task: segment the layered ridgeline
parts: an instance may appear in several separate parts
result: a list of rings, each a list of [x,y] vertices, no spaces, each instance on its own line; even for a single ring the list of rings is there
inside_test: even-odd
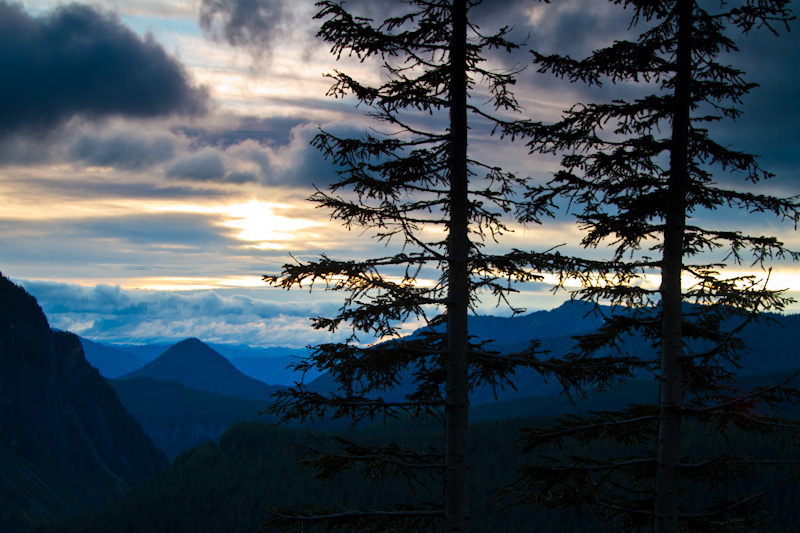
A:
[[[154,443],[171,459],[188,449],[210,440],[217,440],[224,431],[238,420],[273,420],[258,414],[267,408],[271,395],[282,387],[270,385],[245,375],[217,351],[194,337],[179,342],[167,349],[155,359],[138,369],[110,382],[128,410],[137,420]]]
[[[69,333],[52,331],[36,300],[0,274],[0,531],[19,531],[29,524],[45,523],[99,507],[151,476],[167,465],[166,458],[151,442],[134,419],[121,404],[113,389],[86,361],[78,337]]]
[[[305,350],[209,345],[193,338],[184,340],[172,345],[106,345],[81,338],[87,360],[107,378],[128,411],[136,418],[152,441],[171,459],[190,448],[218,438],[229,427],[238,421],[275,420],[261,414],[267,407],[272,393],[282,387],[267,384],[257,378],[261,377],[282,385],[294,383],[299,377],[287,367]],[[237,366],[239,362],[256,378],[244,374]]]
[[[539,342],[541,350],[555,357],[562,357],[575,349],[575,335],[584,335],[597,331],[611,311],[609,306],[600,306],[580,301],[567,301],[556,309],[512,317],[469,316],[469,331],[478,341],[494,341],[486,344],[484,348],[504,354],[518,352],[534,341]],[[741,357],[737,374],[743,377],[795,370],[800,368],[796,347],[796,333],[800,328],[800,315],[784,315],[764,313],[762,322],[748,324],[739,334],[748,349]],[[513,387],[495,390],[489,386],[477,387],[470,392],[470,403],[476,405],[534,397],[558,396],[563,390],[556,380],[547,380],[531,369],[519,368],[511,379]],[[650,342],[640,336],[629,335],[620,337],[619,347],[644,358],[656,353]],[[394,390],[383,392],[379,395],[389,401],[400,401],[414,389],[413,372],[409,370],[400,374],[399,384]],[[325,374],[305,384],[310,391],[326,394],[337,390],[338,386],[329,374]],[[610,355],[617,352],[612,347],[596,355]],[[700,349],[700,344],[696,343],[695,348]],[[727,327],[733,329],[734,323]]]
[[[320,392],[330,391],[336,386],[331,377],[311,368],[304,376],[288,367],[300,360],[308,351],[285,348],[256,348],[241,346],[208,345],[196,339],[187,339],[174,345],[110,346],[81,339],[89,362],[108,378],[146,377],[179,382],[188,387],[220,394],[263,400],[281,386],[291,386],[302,379],[308,389]],[[603,316],[610,313],[610,308],[603,306],[598,307],[579,301],[568,301],[557,308],[512,317],[472,316],[468,319],[470,334],[480,341],[494,340],[485,347],[503,353],[518,352],[534,340],[541,343],[541,349],[559,358],[574,348],[574,335],[587,334],[597,330],[603,324]],[[800,327],[800,315],[781,316],[767,313],[765,317],[774,321],[748,325],[740,334],[750,350],[742,356],[740,375],[753,375],[800,368],[800,360],[796,356],[794,332]],[[473,390],[471,404],[480,404],[500,400],[504,401],[526,397],[559,394],[562,390],[556,382],[544,382],[537,374],[520,369],[513,380],[516,388],[496,392],[486,389]],[[629,351],[642,354],[654,352],[645,339],[629,337],[622,340]],[[401,398],[411,386],[410,379],[402,379],[399,389],[389,394]]]
[[[283,348],[271,349],[207,345],[193,338],[174,345],[106,346],[82,339],[88,358],[107,377],[118,375],[117,369],[131,362],[130,355],[152,362],[122,379],[110,380],[126,408],[139,422],[156,445],[171,458],[207,440],[217,440],[226,428],[238,421],[273,420],[257,413],[265,410],[274,388],[262,383],[255,384],[242,374],[273,384],[288,386],[301,379],[301,374],[286,368],[306,351]],[[494,391],[486,387],[473,391],[471,403],[482,408],[472,411],[473,418],[487,418],[577,412],[596,409],[599,401],[608,408],[621,408],[632,402],[653,401],[657,396],[657,386],[653,380],[632,381],[615,391],[609,391],[602,398],[594,395],[573,405],[567,397],[559,395],[560,387],[556,381],[545,382],[537,373],[520,369],[513,380],[516,388]],[[518,351],[535,339],[554,355],[561,356],[573,348],[573,335],[597,330],[607,309],[577,301],[565,303],[556,309],[512,317],[472,316],[469,321],[470,330],[481,340],[495,339],[490,346],[501,352]],[[794,333],[800,326],[800,315],[769,316],[778,322],[745,327],[742,335],[752,351],[742,358],[742,376],[792,370],[800,367],[794,347]],[[309,390],[322,393],[333,391],[338,387],[330,375],[308,372],[304,383]],[[413,376],[408,371],[395,390],[383,393],[383,398],[401,401],[413,388]],[[652,349],[645,340],[629,337],[625,342],[631,352],[644,353]],[[321,421],[312,425],[316,429],[340,428],[345,422]],[[533,397],[537,400],[519,403],[514,401]]]
[[[93,367],[97,368],[104,377],[114,379],[134,371],[145,365],[148,361],[126,351],[89,340],[84,338],[80,338],[81,343],[87,360]]]

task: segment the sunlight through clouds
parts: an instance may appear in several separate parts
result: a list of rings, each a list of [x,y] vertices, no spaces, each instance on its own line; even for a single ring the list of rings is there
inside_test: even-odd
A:
[[[295,296],[264,287],[260,274],[275,273],[291,259],[314,260],[323,252],[333,259],[358,261],[386,253],[370,232],[348,231],[305,199],[314,192],[312,184],[324,189],[336,178],[336,169],[309,143],[320,127],[344,138],[364,135],[376,126],[351,100],[326,97],[331,80],[323,76],[336,68],[370,84],[381,82],[380,62],[347,57],[338,62],[329,54],[330,44],[317,40],[314,0],[280,4],[281,20],[263,20],[276,34],[264,36],[265,50],[236,49],[223,40],[212,40],[198,22],[201,2],[174,0],[101,0],[86,8],[103,14],[109,37],[138,42],[136,49],[162,60],[185,86],[184,99],[147,113],[92,115],[97,98],[63,111],[63,119],[38,137],[10,133],[0,145],[0,271],[15,278],[99,286],[103,284],[164,295],[165,306],[174,292],[188,298],[195,291],[248,291],[284,300]],[[481,28],[501,27],[511,12],[524,45],[515,58],[493,57],[486,65],[491,68],[524,68],[515,90],[527,119],[546,122],[556,120],[574,103],[591,101],[595,94],[578,84],[560,83],[527,67],[530,48],[566,50],[578,57],[602,42],[618,39],[626,26],[610,3],[578,9],[587,4],[568,0],[550,5],[507,1],[502,9],[485,8]],[[762,163],[779,177],[751,186],[754,194],[797,195],[800,178],[797,173],[796,99],[788,99],[785,75],[797,61],[796,31],[786,38],[743,41],[743,66],[761,86],[743,103],[743,120],[725,132],[725,142],[763,154]],[[498,244],[486,239],[484,252],[511,247],[529,251],[559,250],[562,255],[578,254],[591,258],[609,257],[611,248],[581,249],[581,234],[572,215],[562,210],[541,226],[511,223]],[[523,139],[512,144],[491,134],[486,125],[475,118],[470,148],[476,156],[542,184],[559,170],[559,157],[530,155]],[[789,225],[717,209],[697,223],[735,230],[745,222],[753,233],[777,236],[791,248],[800,248],[800,235]],[[512,304],[531,309],[551,309],[570,296],[566,290],[552,296],[553,276],[520,288]],[[786,261],[774,261],[769,287],[800,294],[800,269]],[[22,9],[39,25],[61,2],[56,0],[24,0]],[[121,91],[107,76],[76,92],[75,99],[90,91]],[[287,338],[301,338],[296,319],[273,331]],[[368,16],[385,16],[385,8],[370,2],[356,2]],[[480,313],[503,314],[488,297],[477,307]],[[433,242],[445,234],[432,224],[423,234]],[[732,276],[751,272],[746,263],[722,274]],[[309,299],[335,300],[342,295],[316,292]],[[640,282],[653,289],[661,280],[648,274]],[[142,94],[122,91],[117,95],[124,103]],[[419,283],[428,286],[437,273],[424,272]],[[437,127],[436,118],[419,115],[412,118]],[[88,332],[85,320],[76,317],[75,327]],[[209,99],[207,109],[199,113],[200,96]],[[116,63],[101,64],[113,76]],[[740,176],[714,176],[721,183]],[[570,279],[565,288],[580,288]]]
[[[275,214],[276,210],[291,210],[293,205],[277,203],[270,203],[254,199],[244,203],[216,206],[210,206],[183,204],[175,204],[149,207],[154,211],[160,212],[167,211],[172,212],[201,213],[223,215],[228,219],[221,224],[240,231],[235,235],[238,240],[252,243],[248,246],[258,249],[283,249],[287,247],[286,242],[300,240],[302,231],[311,228],[325,226],[323,222],[315,221],[299,218],[292,218]]]
[[[261,249],[285,249],[286,245],[280,244],[274,241],[293,241],[300,238],[300,232],[310,228],[324,226],[322,222],[285,217],[275,214],[276,209],[289,210],[292,206],[285,204],[269,204],[255,200],[246,203],[228,206],[225,213],[233,219],[224,223],[225,226],[241,230],[237,237],[241,240],[255,242],[254,247]]]

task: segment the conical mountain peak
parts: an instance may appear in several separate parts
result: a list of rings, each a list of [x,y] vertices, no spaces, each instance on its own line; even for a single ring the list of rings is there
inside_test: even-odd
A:
[[[179,342],[172,346],[156,359],[141,368],[120,378],[145,377],[169,381],[177,381],[189,387],[216,393],[245,398],[267,400],[279,387],[271,386],[243,374],[223,356],[206,344],[195,338],[189,338]]]

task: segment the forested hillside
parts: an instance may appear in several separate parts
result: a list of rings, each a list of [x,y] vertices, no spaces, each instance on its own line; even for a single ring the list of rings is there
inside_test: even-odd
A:
[[[176,381],[165,381],[142,377],[123,380],[108,380],[127,410],[133,415],[153,442],[170,460],[191,448],[212,440],[216,441],[227,428],[240,421],[275,421],[274,417],[258,414],[266,408],[267,401],[238,398],[190,388]]]
[[[402,502],[425,500],[425,490],[414,498],[407,499],[406,485],[398,479],[387,483],[390,490],[376,491],[373,483],[354,472],[343,475],[326,484],[314,478],[314,473],[295,464],[296,454],[286,452],[290,443],[303,443],[322,448],[338,435],[375,443],[387,437],[423,450],[436,442],[437,429],[432,426],[394,422],[387,426],[344,433],[312,433],[260,423],[239,423],[223,434],[218,444],[209,442],[180,456],[170,467],[123,498],[94,514],[46,530],[55,533],[96,533],[112,531],[122,533],[219,533],[256,531],[268,514],[268,508],[297,507],[311,501],[323,507],[346,503],[358,507],[368,507],[386,503],[386,497]],[[471,466],[473,510],[472,519],[473,531],[503,533],[534,530],[543,533],[615,533],[614,523],[599,522],[591,513],[578,514],[565,510],[560,511],[521,506],[504,509],[502,501],[495,502],[498,492],[515,479],[515,469],[522,464],[522,456],[513,444],[520,427],[552,424],[552,418],[533,418],[475,423],[471,434],[472,460]],[[763,532],[784,532],[786,525],[800,522],[800,486],[794,482],[769,495]],[[743,451],[754,455],[773,454],[778,443],[772,440],[750,436],[742,440],[737,433],[729,437]],[[725,449],[725,439],[703,427],[690,427],[688,442],[694,447]],[[749,489],[758,489],[773,483],[779,477],[766,470],[763,475],[747,481]],[[786,448],[782,454],[785,459],[798,458],[797,448]],[[428,489],[436,493],[441,488],[434,482]],[[601,449],[598,453],[607,454],[609,449]]]
[[[135,420],[125,411],[113,390],[86,361],[77,336],[69,333],[52,331],[43,312],[33,297],[4,277],[0,276],[0,531],[18,531],[31,524],[46,523],[100,507],[167,465],[166,458],[152,444]]]

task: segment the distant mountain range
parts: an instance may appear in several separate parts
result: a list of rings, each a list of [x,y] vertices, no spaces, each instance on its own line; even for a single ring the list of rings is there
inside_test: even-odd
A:
[[[322,393],[334,390],[336,386],[331,377],[318,372],[309,372],[304,376],[288,367],[306,354],[306,349],[268,348],[253,348],[242,346],[207,345],[199,341],[184,345],[176,352],[169,345],[109,346],[82,340],[88,360],[108,378],[124,378],[138,376],[177,381],[195,389],[247,398],[264,399],[279,386],[292,386],[302,379],[308,388]],[[596,330],[603,323],[602,312],[607,312],[608,308],[595,309],[592,305],[578,301],[570,301],[551,311],[539,311],[515,317],[472,316],[469,320],[470,332],[480,340],[494,340],[490,347],[502,353],[511,353],[525,349],[533,339],[541,341],[541,349],[556,357],[573,350],[574,342],[572,336]],[[750,349],[741,359],[742,374],[762,374],[800,368],[795,332],[800,328],[800,315],[767,315],[778,320],[781,324],[748,325],[741,334]],[[515,388],[497,391],[487,388],[476,390],[471,398],[474,404],[510,400],[531,396],[545,396],[561,393],[557,383],[547,382],[532,370],[519,369],[515,377]],[[653,348],[644,339],[630,338],[624,343],[628,350],[639,355],[653,354]],[[410,378],[405,378],[400,388],[385,395],[387,399],[398,399],[408,393],[412,385]],[[244,376],[260,381],[261,385],[245,380]],[[151,363],[140,363],[144,359]]]
[[[273,384],[279,385],[292,386],[303,378],[303,374],[292,369],[291,366],[299,361],[298,356],[290,355],[283,355],[274,357],[239,357],[231,358],[230,362],[245,375]],[[310,370],[305,375],[305,381],[307,382],[321,376],[322,372],[315,370]]]
[[[93,342],[84,338],[79,338],[87,360],[93,367],[97,368],[104,377],[109,378],[115,378],[131,372],[145,365],[147,361],[122,349]]]
[[[146,362],[153,361],[175,343],[159,343],[157,344],[127,345],[125,344],[111,344],[109,346],[132,355]]]
[[[287,367],[307,351],[282,348],[265,349],[236,346],[208,345],[196,339],[188,339],[174,345],[106,346],[83,340],[89,362],[97,363],[104,376],[117,378],[112,383],[125,405],[161,449],[171,457],[206,439],[215,439],[235,421],[258,419],[256,413],[265,409],[272,393],[282,387],[292,386],[303,377]],[[574,346],[573,335],[591,332],[602,324],[602,316],[591,305],[581,302],[568,302],[557,308],[515,317],[473,316],[469,323],[471,332],[481,340],[494,339],[493,349],[506,353],[522,350],[534,339],[541,340],[542,348],[555,357],[568,353]],[[533,370],[519,369],[514,378],[514,386],[495,391],[488,387],[476,389],[471,396],[474,415],[482,419],[498,416],[523,416],[580,410],[581,406],[572,406],[555,380],[546,381]],[[767,374],[800,368],[795,332],[800,328],[800,315],[783,316],[771,315],[783,324],[750,325],[741,333],[751,350],[741,361],[743,375]],[[619,408],[636,391],[654,393],[653,380],[648,378],[605,397]],[[338,389],[331,375],[308,372],[303,383],[310,390],[327,394]],[[413,390],[413,380],[409,371],[395,390],[380,394],[385,400],[401,400]],[[628,338],[625,345],[631,352],[644,355],[654,351],[643,339]],[[120,370],[142,360],[133,354],[154,359],[126,373]],[[593,406],[599,399],[594,398],[582,405]],[[322,423],[316,429],[339,426]]]

